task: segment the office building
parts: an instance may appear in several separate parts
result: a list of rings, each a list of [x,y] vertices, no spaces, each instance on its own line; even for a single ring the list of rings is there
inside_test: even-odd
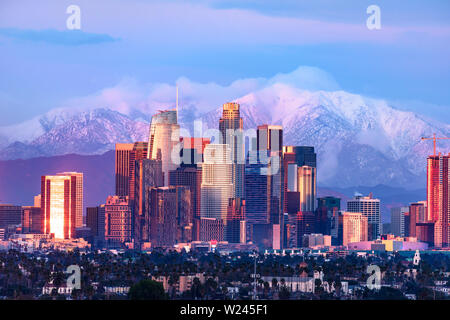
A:
[[[405,230],[405,215],[408,214],[409,216],[409,208],[407,207],[394,207],[396,208],[391,208],[391,233],[399,237],[403,237],[406,235]]]
[[[21,224],[22,220],[22,207],[9,204],[0,204],[0,228],[7,230],[9,226],[17,226]]]
[[[44,218],[41,212],[41,208],[32,206],[23,206],[22,209],[23,210],[22,215],[22,231],[25,233],[33,233],[44,234]]]
[[[175,170],[169,171],[169,186],[184,186],[189,187],[190,191],[190,198],[191,210],[190,217],[192,218],[193,224],[192,236],[194,241],[198,241],[200,238],[200,228],[201,206],[201,194],[202,172],[202,167],[195,165],[186,165],[182,164],[180,167]]]
[[[338,229],[338,220],[340,208],[340,203],[341,199],[329,196],[327,197],[319,198],[317,199],[316,222],[316,232],[320,234],[326,235],[330,235],[335,239],[339,236],[337,235]]]
[[[177,187],[172,186],[170,187],[151,188],[150,193],[150,205],[149,238],[152,247],[173,247],[173,244],[192,241],[192,220],[190,216],[191,209],[190,206],[190,191],[188,187],[181,186]]]
[[[169,171],[174,170],[177,168],[180,161],[180,156],[179,152],[181,148],[177,150],[177,147],[180,143],[179,130],[180,128],[177,122],[177,110],[165,110],[153,115],[151,122],[149,136],[147,159],[155,160],[160,159],[162,163],[162,170],[164,177],[164,186],[168,186],[169,175]]]
[[[357,212],[343,212],[343,245],[346,246],[350,243],[359,242],[368,240],[368,218],[361,213]]]
[[[450,211],[449,204],[450,206],[449,178],[450,155],[440,155],[429,156],[427,160],[427,195],[428,217],[428,222],[434,222],[435,229],[434,234],[435,239],[433,244],[437,247],[448,247],[450,242],[450,234],[449,230],[450,218]]]
[[[247,222],[245,216],[245,209],[246,207],[245,200],[239,198],[235,199],[229,199],[229,203],[228,207],[226,227],[226,236],[225,240],[231,243],[247,243]]]
[[[287,201],[286,192],[299,192],[301,199],[301,206],[303,211],[310,211],[314,212],[316,208],[316,203],[317,185],[316,181],[317,177],[317,168],[316,154],[314,151],[314,147],[302,146],[283,146],[283,162],[282,167],[283,173],[284,203],[283,207],[285,213],[287,210]]]
[[[115,145],[115,194],[119,196],[129,196],[130,201],[134,201],[135,162],[144,159],[146,159],[148,151],[148,142],[136,142],[134,143],[123,143]]]
[[[90,207],[86,208],[86,226],[91,229],[92,241],[92,245],[96,248],[100,248],[104,246],[105,238],[105,204],[95,207]]]
[[[70,176],[74,184],[72,192],[74,195],[75,203],[73,203],[75,212],[75,227],[82,227],[84,223],[83,218],[83,206],[84,202],[83,198],[84,194],[83,179],[83,173],[75,172],[61,172],[56,175],[63,176]]]
[[[381,227],[380,204],[380,200],[373,198],[372,192],[367,196],[363,196],[358,194],[352,199],[347,202],[347,212],[351,212],[362,213],[362,215],[368,219],[368,240],[375,240],[379,238],[381,234]]]
[[[129,203],[129,198],[120,196],[108,196],[105,205],[105,239],[106,243],[109,248],[119,248],[124,247],[127,243],[131,243],[133,239],[132,236],[132,209]]]
[[[232,165],[229,146],[225,144],[210,144],[205,147],[204,156],[205,161],[202,165],[201,203],[201,217],[222,220],[222,224],[226,224],[226,220],[229,201],[233,196],[232,169]],[[204,239],[206,237],[200,237]]]
[[[244,181],[245,159],[245,147],[243,133],[243,120],[240,116],[240,106],[236,103],[225,103],[223,106],[222,116],[219,121],[219,129],[221,134],[220,139],[221,137],[220,143],[223,144],[228,145],[230,149],[230,157],[232,164],[233,198],[244,198]]]
[[[67,239],[75,237],[75,228],[82,226],[83,218],[82,212],[83,206],[83,178],[82,173],[62,173],[54,176],[49,175],[41,177],[41,206],[44,222],[44,234],[53,234],[56,239]]]
[[[133,213],[133,231],[136,248],[141,248],[141,245],[145,242],[149,242],[149,231],[150,215],[151,211],[150,206],[150,192],[152,188],[164,186],[164,182],[162,168],[162,163],[159,158],[155,160],[147,159],[136,161],[135,174],[135,182],[134,186],[135,190],[135,199],[133,204],[134,208]]]

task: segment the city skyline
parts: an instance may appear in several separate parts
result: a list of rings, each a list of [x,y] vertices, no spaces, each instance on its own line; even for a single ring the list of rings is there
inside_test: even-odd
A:
[[[338,3],[331,0],[59,0],[2,0],[0,6],[0,185],[0,300],[172,300],[165,313],[167,317],[274,316],[273,300],[450,300],[450,130],[450,2],[443,0],[394,2],[387,0],[348,0]]]

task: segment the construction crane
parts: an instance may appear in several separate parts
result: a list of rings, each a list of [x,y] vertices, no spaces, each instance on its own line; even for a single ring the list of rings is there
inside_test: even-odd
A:
[[[422,141],[427,140],[433,140],[434,150],[434,156],[436,156],[436,146],[437,140],[450,140],[450,137],[436,137],[436,135],[434,132],[433,137],[429,138],[422,137],[421,139]]]

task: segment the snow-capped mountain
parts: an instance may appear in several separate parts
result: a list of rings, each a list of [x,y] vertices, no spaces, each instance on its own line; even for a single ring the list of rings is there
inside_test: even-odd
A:
[[[382,184],[410,188],[423,187],[425,180],[426,156],[432,152],[432,143],[419,140],[423,136],[430,136],[434,133],[444,136],[450,136],[450,124],[429,119],[411,112],[397,110],[382,100],[371,99],[342,91],[330,92],[321,91],[313,92],[297,89],[287,85],[276,84],[246,95],[236,100],[240,105],[245,128],[252,128],[265,123],[282,125],[284,129],[284,145],[310,145],[315,147],[318,154],[318,180],[323,185],[342,187],[360,185],[371,186]],[[19,125],[0,128],[0,159],[13,159],[66,154],[70,153],[85,154],[99,154],[114,148],[115,143],[121,142],[146,141],[148,136],[148,123],[141,120],[151,116],[142,113],[125,115],[108,109],[97,109],[89,111],[58,109]],[[221,112],[221,106],[214,110],[203,115],[202,119],[208,128],[217,128]],[[187,109],[180,111],[180,122],[187,128],[195,114]],[[439,141],[440,152],[450,152],[450,142]],[[193,102],[189,110],[196,109]]]
[[[72,153],[81,154],[100,154],[113,149],[115,143],[147,140],[148,134],[148,123],[134,120],[127,116],[115,111],[107,109],[97,109],[90,111],[74,111],[63,109],[58,109],[20,125],[0,129],[0,137],[3,133],[3,141],[11,141],[14,132],[21,132],[17,140],[2,149],[0,159],[6,160],[13,159],[26,159],[41,156],[63,155]]]
[[[423,185],[426,166],[426,158],[432,151],[432,142],[421,142],[421,137],[430,136],[434,133],[443,136],[450,136],[450,124],[428,119],[414,113],[395,109],[382,100],[371,99],[342,91],[332,92],[319,91],[315,92],[304,91],[285,85],[277,84],[236,100],[241,106],[241,113],[244,119],[244,127],[251,128],[263,123],[283,125],[284,131],[284,145],[310,145],[315,147],[318,154],[318,178],[322,184],[336,186],[391,184],[414,188],[418,185]],[[221,107],[204,116],[209,127],[215,126],[221,114]],[[450,142],[439,141],[439,150],[446,153],[450,152]]]

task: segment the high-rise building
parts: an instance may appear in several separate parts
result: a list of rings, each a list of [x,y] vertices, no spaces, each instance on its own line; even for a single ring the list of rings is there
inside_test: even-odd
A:
[[[62,172],[57,174],[57,175],[64,176],[70,176],[72,180],[76,181],[75,182],[74,189],[72,192],[74,192],[75,202],[75,228],[82,227],[84,223],[83,218],[83,208],[84,200],[83,195],[84,191],[83,182],[83,173],[75,172]]]
[[[301,199],[299,192],[290,192],[292,191],[286,193],[287,199],[287,210],[289,222],[288,223],[290,227],[289,234],[289,238],[287,241],[289,247],[302,247],[303,236],[306,234],[310,234],[314,233],[315,229],[315,216],[313,212],[309,211],[302,211],[301,208],[302,204]]]
[[[95,207],[90,207],[86,208],[86,226],[91,229],[92,241],[93,246],[97,248],[104,246],[105,238],[105,204]]]
[[[316,195],[317,191],[316,180],[316,168],[308,166],[298,167],[298,173],[297,177],[298,185],[297,189],[300,194],[300,199],[301,211],[306,212],[306,211],[311,212],[315,212]]]
[[[178,167],[180,153],[179,153],[180,149],[177,149],[177,145],[180,144],[180,137],[179,135],[180,127],[177,122],[177,110],[165,110],[153,115],[151,122],[149,136],[148,149],[147,158],[153,160],[160,159],[162,162],[162,169],[164,176],[164,186],[168,186],[169,175],[169,171],[174,170]]]
[[[341,199],[329,196],[328,197],[318,198],[317,201],[318,204],[316,214],[316,233],[326,235],[330,235],[336,240],[338,236],[338,220],[340,208],[340,203]]]
[[[120,196],[108,196],[105,205],[105,240],[108,247],[123,247],[127,243],[132,243],[132,209],[129,203],[129,198]]]
[[[16,226],[21,224],[22,220],[22,207],[9,204],[0,204],[0,228],[7,230],[9,226]]]
[[[115,149],[115,194],[119,196],[129,196],[130,201],[134,201],[135,162],[144,159],[146,159],[148,151],[148,142],[136,142],[134,143],[126,143],[116,144]]]
[[[135,180],[134,189],[135,199],[133,204],[134,208],[133,213],[133,231],[136,248],[141,248],[141,245],[145,242],[149,242],[149,228],[151,208],[150,207],[150,189],[163,186],[164,182],[162,168],[162,163],[159,158],[155,160],[147,159],[136,161],[135,172]]]
[[[409,231],[408,236],[411,237],[417,237],[416,230],[416,225],[421,221],[421,217],[425,216],[424,215],[425,208],[424,203],[411,203],[409,207]]]
[[[246,220],[251,230],[251,239],[254,243],[268,247],[272,247],[271,240],[273,236],[271,233],[270,200],[270,185],[271,177],[260,172],[266,168],[265,164],[247,164],[245,170],[245,190],[246,212]]]
[[[172,247],[176,243],[192,241],[192,220],[190,216],[191,209],[190,206],[190,191],[188,187],[182,186],[165,187],[152,188],[150,192],[150,206],[151,208],[149,229],[150,231],[149,239],[153,247]]]
[[[314,147],[302,146],[283,146],[283,164],[284,196],[284,210],[286,213],[287,207],[287,203],[286,192],[298,192],[302,200],[302,205],[303,211],[315,211],[316,201],[317,185],[316,181],[317,177],[316,164],[316,154],[314,151]]]
[[[257,146],[256,150],[266,150],[278,153],[279,156],[281,156],[283,145],[283,130],[282,126],[276,125],[271,125],[265,124],[257,127]]]
[[[282,242],[284,230],[283,226],[284,224],[283,205],[284,189],[283,185],[284,181],[283,160],[282,162],[283,155],[282,151],[283,143],[283,130],[281,126],[268,124],[258,126],[257,131],[257,143],[256,150],[258,162],[266,166],[260,170],[262,175],[267,175],[266,193],[269,222],[272,236],[272,248],[279,249],[283,246]],[[262,159],[261,156],[265,156],[266,159]]]
[[[364,241],[368,241],[368,218],[361,213],[357,212],[343,212],[343,245],[346,246],[350,243]]]
[[[226,236],[225,240],[231,243],[247,243],[247,229],[245,217],[245,200],[238,198],[235,199],[229,199],[226,228],[227,226]]]
[[[23,210],[22,215],[22,231],[25,233],[36,233],[40,234],[44,233],[43,226],[44,228],[44,218],[41,212],[41,208],[32,206],[23,206],[22,209]]]
[[[450,203],[449,182],[450,178],[449,172],[450,162],[450,155],[440,155],[429,156],[427,160],[427,195],[428,217],[429,222],[434,222],[435,229],[434,234],[434,245],[437,247],[448,247],[450,243],[450,207],[449,209]]]
[[[244,192],[245,148],[243,133],[243,120],[240,116],[240,106],[236,103],[225,103],[223,106],[222,116],[219,121],[219,129],[221,133],[221,139],[220,143],[228,145],[230,148],[230,153],[232,164],[232,172],[233,194],[233,198],[244,198]]]
[[[210,143],[210,138],[190,137],[183,137],[180,138],[182,146],[180,163],[186,165],[195,165],[203,162],[203,156],[206,145]]]
[[[394,207],[396,208],[391,208],[391,231],[394,235],[399,237],[403,237],[406,235],[405,230],[405,214],[410,212],[408,207]]]
[[[69,172],[51,176],[51,175],[41,177],[41,208],[44,219],[44,234],[54,234],[55,238],[62,238],[66,239],[75,237],[75,229],[82,226],[83,218],[82,212],[83,206],[83,177],[82,173]]]
[[[202,166],[201,203],[201,218],[212,218],[221,220],[223,225],[227,223],[226,222],[229,199],[233,198],[232,168],[232,164],[230,154],[230,147],[225,144],[210,144],[205,147],[204,156],[204,162]]]
[[[201,192],[202,174],[202,170],[200,166],[194,165],[182,165],[175,170],[169,171],[169,186],[184,186],[189,187],[191,200],[190,198],[191,209],[190,216],[193,222],[192,239],[197,242],[200,238],[200,228],[201,206]]]
[[[381,227],[380,204],[380,200],[374,198],[371,192],[369,196],[355,195],[355,197],[347,202],[347,211],[350,212],[362,213],[362,215],[368,219],[368,240],[375,240],[380,237],[381,233]]]

